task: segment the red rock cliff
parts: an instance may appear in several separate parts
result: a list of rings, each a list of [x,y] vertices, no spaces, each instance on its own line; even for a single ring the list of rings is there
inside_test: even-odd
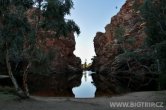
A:
[[[153,61],[152,60],[145,60],[142,62],[138,62],[138,60],[130,58],[122,57],[122,55],[126,55],[126,53],[132,52],[136,55],[142,55],[142,57],[145,53],[149,52],[149,49],[147,49],[143,48],[146,35],[144,31],[144,30],[146,23],[144,22],[140,12],[137,8],[142,5],[144,0],[126,0],[126,2],[122,7],[117,15],[113,16],[110,23],[105,27],[105,33],[97,32],[96,35],[94,39],[94,45],[96,56],[95,55],[92,65],[92,69],[98,73],[92,76],[97,87],[97,89],[96,95],[104,94],[109,94],[126,91],[150,90],[154,90],[157,88],[156,77],[158,76],[152,75],[151,76],[151,72],[146,68],[149,68]]]
[[[144,32],[144,24],[140,15],[140,13],[139,11],[135,11],[134,8],[135,3],[134,0],[127,0],[125,4],[122,7],[120,11],[117,15],[113,16],[110,23],[105,27],[105,33],[97,32],[96,36],[94,39],[94,46],[96,55],[95,66],[96,70],[98,71],[102,70],[104,65],[108,65],[112,63],[115,57],[121,53],[123,52],[122,44],[119,40],[118,36],[123,38],[121,38],[124,42],[124,48],[127,50],[133,50],[138,48],[142,46],[144,41],[144,39],[146,36]],[[138,0],[140,1],[137,1],[139,5],[144,1],[142,0]],[[127,43],[132,39],[134,43]]]
[[[39,46],[39,47],[43,48],[46,52],[50,49],[53,49],[51,50],[55,51],[54,60],[52,60],[51,67],[53,72],[56,73],[61,73],[68,72],[68,70],[72,70],[76,72],[77,71],[81,71],[81,62],[80,58],[76,57],[73,53],[75,49],[75,43],[76,45],[74,33],[70,33],[65,37],[63,36],[55,38],[56,37],[51,37],[53,36],[55,32],[51,31],[44,31],[42,28],[38,30],[37,34],[38,38],[37,37],[37,42]],[[35,7],[27,12],[28,20],[35,28],[36,25],[36,21],[37,23],[34,13],[37,13]],[[42,20],[42,17],[41,18]]]
[[[73,53],[75,49],[75,43],[76,45],[74,33],[69,33],[66,37],[62,36],[56,38],[52,38],[52,35],[56,32],[50,31],[44,31],[43,29],[39,29],[37,33],[37,45],[41,48],[46,52],[51,49],[52,50],[54,51],[53,59],[49,65],[51,69],[51,74],[47,75],[46,74],[40,75],[30,75],[29,81],[29,85],[30,91],[31,92],[38,95],[51,96],[69,96],[73,95],[72,90],[72,89],[74,86],[78,86],[80,82],[82,73],[81,64],[81,60],[80,58],[75,56]],[[35,8],[30,10],[27,12],[28,18],[28,20],[34,27],[36,22],[34,18]]]

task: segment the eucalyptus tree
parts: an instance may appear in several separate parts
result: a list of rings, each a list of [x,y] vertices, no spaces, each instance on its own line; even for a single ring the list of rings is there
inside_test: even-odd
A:
[[[28,9],[32,7],[33,2],[30,0],[0,0],[0,51],[1,63],[5,63],[8,71],[8,73],[19,96],[24,97],[25,97],[25,95],[19,86],[13,74],[13,70],[11,66],[12,61],[13,62],[17,62],[21,59],[23,55],[21,55],[23,50],[25,39],[30,31],[31,31],[31,27],[26,17],[25,13]]]
[[[39,34],[41,30],[47,32],[47,31],[52,32],[54,34],[48,37],[55,38],[57,38],[61,36],[63,36],[67,37],[68,33],[72,33],[76,32],[78,35],[80,32],[80,30],[76,23],[72,20],[65,19],[66,15],[70,14],[70,9],[73,8],[73,4],[72,0],[0,0],[1,5],[0,6],[0,48],[1,62],[5,64],[6,64],[7,69],[10,77],[18,94],[19,95],[23,97],[24,96],[28,97],[29,95],[27,83],[27,76],[29,72],[35,73],[44,72],[42,73],[47,73],[49,69],[48,65],[46,64],[50,63],[50,59],[54,56],[52,55],[55,52],[51,52],[45,53],[42,48],[39,47],[38,42],[38,34]],[[22,90],[17,83],[17,82],[13,74],[13,69],[11,65],[14,61],[17,65],[20,61],[26,61],[27,63],[25,67],[24,69],[23,67],[24,72],[23,73],[23,77],[24,93]],[[27,18],[28,18],[27,12],[28,10],[32,10],[34,9],[36,10],[34,14],[35,18],[35,26],[30,23]],[[46,70],[42,70],[43,68],[43,64],[44,66]],[[44,40],[47,36],[41,39]]]
[[[45,53],[39,46],[39,45],[36,39],[41,39],[39,40],[45,41],[48,37],[53,39],[58,38],[61,36],[68,37],[68,34],[71,33],[75,33],[80,34],[80,30],[76,23],[72,20],[66,19],[65,16],[70,14],[70,11],[72,7],[73,9],[73,4],[72,0],[36,0],[34,1],[35,13],[34,12],[35,20],[35,26],[33,27],[35,32],[34,33],[34,37],[36,42],[35,45],[30,45],[31,47],[30,51],[27,56],[28,62],[27,67],[24,72],[23,77],[25,92],[28,96],[29,95],[27,81],[27,76],[30,69],[31,72],[38,73],[42,73],[47,74],[45,73],[50,73],[50,66],[49,66],[54,56],[55,52],[51,49],[50,48],[48,53]],[[38,38],[38,33],[42,33],[43,31],[46,33],[48,32],[52,34],[48,36],[47,36],[43,38],[43,37]],[[36,48],[37,47],[38,47],[40,48]]]

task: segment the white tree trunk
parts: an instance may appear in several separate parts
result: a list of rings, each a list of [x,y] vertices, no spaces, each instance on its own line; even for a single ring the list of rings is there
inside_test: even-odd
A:
[[[19,97],[24,98],[26,98],[27,97],[21,89],[18,84],[14,76],[13,75],[11,65],[9,61],[9,51],[7,48],[6,53],[6,63],[9,76],[12,82]]]
[[[27,82],[28,78],[27,79],[28,75],[28,69],[30,68],[31,64],[30,62],[27,66],[25,72],[24,70],[23,79],[23,83],[24,89],[26,96],[30,97],[28,96],[30,96]]]

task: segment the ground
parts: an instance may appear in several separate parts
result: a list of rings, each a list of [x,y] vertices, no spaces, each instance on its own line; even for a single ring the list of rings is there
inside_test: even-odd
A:
[[[66,98],[45,97],[41,97],[31,96],[31,98],[26,100],[21,100],[18,98],[14,96],[6,94],[6,96],[3,95],[3,98],[1,94],[0,97],[0,110],[166,110],[166,91],[152,91],[148,92],[136,92],[132,93],[124,94],[120,96],[106,97],[99,97],[91,99],[80,99],[70,98],[64,97]],[[164,102],[164,107],[160,108],[120,108],[110,107],[110,102]]]

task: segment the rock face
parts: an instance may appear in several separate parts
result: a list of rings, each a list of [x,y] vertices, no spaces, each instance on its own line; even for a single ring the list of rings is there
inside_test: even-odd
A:
[[[151,50],[145,49],[143,48],[146,35],[144,31],[144,28],[146,24],[143,20],[141,16],[140,11],[136,9],[142,4],[144,0],[127,0],[125,4],[122,7],[119,13],[113,17],[112,16],[111,23],[105,26],[105,33],[97,32],[96,36],[94,39],[94,46],[96,54],[96,58],[95,56],[92,66],[92,69],[97,72],[97,76],[94,76],[94,79],[99,79],[95,81],[97,87],[102,91],[108,91],[111,93],[118,91],[121,87],[126,89],[127,88],[130,90],[143,90],[143,88],[147,88],[147,90],[154,89],[155,87],[155,81],[151,80],[150,82],[151,78],[145,76],[148,76],[144,74],[150,74],[146,67],[148,67],[154,62],[150,60],[146,61],[146,59],[143,65],[142,63],[144,62],[139,62],[139,65],[136,60],[129,57],[130,58],[120,58],[128,52],[131,52],[137,55],[140,55],[145,56],[143,55],[147,53]],[[148,88],[151,84],[154,84],[153,88]],[[130,87],[132,86],[136,86],[136,84],[138,88]],[[130,77],[131,76],[135,76],[136,74],[136,77]],[[152,76],[156,78],[158,76]],[[105,86],[105,89],[103,89],[103,86]],[[128,78],[125,79],[125,77],[129,77]],[[136,78],[135,81],[134,80],[133,82],[134,78]]]
[[[28,84],[31,92],[38,95],[54,96],[67,95],[72,95],[72,90],[71,92],[72,87],[79,85],[81,78],[82,73],[81,64],[81,60],[80,58],[75,56],[73,53],[75,49],[75,43],[76,45],[74,33],[69,33],[66,37],[62,36],[57,38],[52,38],[52,35],[56,32],[49,31],[45,31],[41,29],[40,28],[37,34],[38,36],[37,45],[45,51],[46,53],[50,51],[48,50],[52,50],[54,53],[52,61],[51,60],[49,67],[51,68],[51,72],[48,76],[48,74],[44,75],[30,75]],[[35,25],[36,22],[34,18],[35,8],[30,10],[27,13],[29,22],[35,27],[36,23]],[[40,83],[39,81],[40,79]]]
[[[75,38],[73,33],[69,34],[68,33],[68,37],[63,37],[63,36],[59,38],[51,39],[48,38],[45,43],[45,49],[47,50],[51,48],[53,48],[55,50],[55,54],[54,59],[52,62],[52,63],[51,67],[53,72],[56,73],[63,73],[67,72],[71,73],[72,72],[77,73],[82,71],[81,68],[81,62],[80,58],[75,56],[73,53],[75,49]]]
[[[143,45],[144,39],[146,36],[144,32],[144,24],[140,15],[140,12],[133,9],[134,5],[134,0],[127,0],[125,4],[122,7],[119,13],[113,17],[112,16],[111,23],[107,25],[106,24],[105,31],[106,31],[105,33],[97,32],[96,36],[94,39],[94,46],[96,54],[96,63],[97,65],[95,66],[97,71],[99,71],[101,70],[103,65],[109,65],[106,63],[112,63],[115,57],[121,53],[123,53],[122,44],[119,37],[123,37],[120,39],[124,39],[124,48],[128,49],[129,50],[133,50],[139,48]],[[134,40],[134,43],[128,43],[128,40]],[[143,0],[139,2],[142,3]],[[133,39],[130,39],[131,38]]]
[[[55,51],[54,52],[54,59],[52,61],[51,65],[50,65],[53,72],[56,73],[61,73],[68,72],[68,70],[79,71],[81,71],[81,62],[80,58],[75,56],[73,53],[75,49],[75,43],[76,45],[74,33],[68,33],[67,36],[61,36],[56,38],[54,37],[56,32],[50,31],[51,30],[46,31],[41,28],[39,28],[37,34],[37,44],[39,48],[43,48],[45,52],[49,52],[49,50]],[[39,18],[35,18],[37,11],[34,7],[33,9],[27,11],[28,20],[34,28],[35,26],[36,28],[37,19]],[[42,20],[42,17],[41,18]]]
[[[54,58],[51,63],[50,67],[52,72],[49,76],[45,75],[36,75],[34,78],[33,74],[30,79],[29,77],[29,85],[33,85],[34,86],[30,86],[30,89],[33,94],[43,96],[73,96],[72,89],[73,87],[78,86],[81,82],[82,71],[81,66],[81,62],[80,58],[76,57],[73,53],[73,52],[75,49],[75,41],[74,36],[73,34],[69,34],[68,37],[62,37],[55,39],[47,39],[47,41],[45,43],[45,49],[54,48],[55,52],[55,54]],[[40,80],[40,82],[37,81]]]

